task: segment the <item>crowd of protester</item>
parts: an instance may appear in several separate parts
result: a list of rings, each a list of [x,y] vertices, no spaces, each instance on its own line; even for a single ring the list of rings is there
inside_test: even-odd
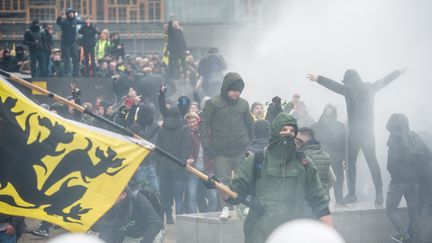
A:
[[[246,101],[236,110],[220,106],[221,100],[231,91],[239,97],[245,84],[236,82],[241,78],[231,73],[224,75],[227,64],[215,47],[209,48],[208,55],[196,61],[188,50],[182,28],[178,21],[171,20],[164,26],[165,46],[162,54],[154,54],[138,57],[127,53],[118,33],[110,33],[108,29],[100,30],[94,26],[90,17],[82,21],[76,19],[74,10],[70,9],[59,15],[56,23],[61,27],[62,34],[60,49],[54,48],[52,38],[54,26],[47,24],[41,26],[36,19],[24,34],[24,43],[29,48],[17,47],[12,50],[5,48],[0,53],[0,66],[4,71],[29,73],[34,77],[95,77],[108,78],[112,80],[117,102],[100,96],[94,101],[81,101],[79,87],[72,86],[72,95],[68,98],[96,114],[125,127],[208,175],[215,174],[228,185],[233,173],[245,157],[243,146],[249,154],[261,151],[268,145],[273,121],[282,112],[288,113],[297,120],[299,136],[297,141],[299,150],[308,155],[317,166],[318,173],[327,193],[334,190],[335,204],[341,206],[351,202],[344,200],[343,195],[347,149],[346,145],[347,129],[344,123],[338,119],[336,107],[332,104],[326,104],[320,117],[311,117],[308,113],[306,104],[296,92],[288,102],[276,95],[269,103],[254,101],[250,107]],[[186,173],[162,155],[153,154],[144,160],[131,181],[124,197],[133,192],[149,191],[156,199],[151,206],[160,218],[160,222],[153,217],[150,223],[154,226],[148,238],[155,238],[162,222],[174,224],[174,214],[226,211],[222,218],[230,217],[226,212],[229,208],[214,189],[208,189],[195,177]],[[106,129],[111,130],[110,126],[86,114],[82,114],[60,103],[42,106],[67,118]],[[42,223],[40,228],[33,231],[36,235],[48,237],[50,224]],[[177,93],[179,79],[187,82],[190,88],[188,93]],[[209,145],[210,136],[219,136],[218,144]],[[402,237],[409,237],[409,232],[401,228]],[[11,226],[20,220],[10,217]],[[226,140],[234,133],[239,135],[233,140]],[[394,218],[394,204],[389,215]],[[214,118],[220,124],[217,128]]]

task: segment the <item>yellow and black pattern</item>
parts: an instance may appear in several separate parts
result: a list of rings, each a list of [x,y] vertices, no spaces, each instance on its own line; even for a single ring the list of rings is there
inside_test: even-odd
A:
[[[150,150],[139,145],[131,138],[69,120],[48,111],[34,103],[5,80],[0,79],[0,213],[37,218],[51,222],[73,232],[85,232],[114,204],[117,198],[145,157],[149,154]]]

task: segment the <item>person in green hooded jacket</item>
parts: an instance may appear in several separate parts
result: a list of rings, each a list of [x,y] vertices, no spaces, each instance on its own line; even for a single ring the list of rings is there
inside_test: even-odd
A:
[[[274,229],[285,222],[295,219],[303,217],[305,200],[311,208],[313,213],[324,223],[330,226],[333,225],[331,216],[328,205],[329,201],[328,195],[321,185],[316,166],[310,161],[300,154],[296,152],[296,146],[294,142],[297,131],[297,123],[295,119],[287,113],[281,112],[274,120],[272,124],[271,136],[268,148],[264,150],[264,154],[261,169],[256,169],[257,164],[254,160],[254,155],[249,156],[240,166],[229,187],[234,191],[244,198],[249,195],[254,203],[261,206],[263,210],[261,214],[252,208],[249,211],[244,223],[245,243],[264,243],[266,239]],[[224,199],[228,202],[236,203],[235,200],[231,199],[225,194]]]
[[[226,184],[230,183],[232,173],[238,166],[244,157],[245,149],[253,137],[253,119],[249,111],[249,105],[247,101],[240,96],[244,88],[244,82],[240,75],[233,72],[228,72],[224,78],[221,89],[221,93],[207,101],[205,106],[202,112],[200,126],[199,130],[205,155],[209,158],[213,160],[216,175],[220,180]],[[221,219],[229,216],[228,207],[224,207]]]

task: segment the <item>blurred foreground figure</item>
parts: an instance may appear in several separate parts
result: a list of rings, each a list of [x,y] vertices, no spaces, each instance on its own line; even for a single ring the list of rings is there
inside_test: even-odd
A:
[[[418,205],[419,204],[419,184],[424,185],[426,181],[430,181],[431,155],[431,151],[421,138],[415,132],[410,131],[408,118],[404,114],[397,113],[390,116],[387,124],[387,128],[390,133],[388,144],[388,159],[387,168],[391,176],[391,179],[387,195],[386,208],[387,213],[390,220],[398,232],[398,234],[390,237],[395,241],[403,243],[408,242],[421,242],[420,235],[420,225]],[[406,225],[400,215],[398,214],[397,209],[401,201],[404,196],[407,206],[409,221],[409,226]],[[430,182],[420,192],[423,195],[430,195]]]
[[[366,159],[375,186],[376,194],[375,205],[382,205],[384,200],[383,195],[383,188],[380,167],[377,160],[375,148],[374,121],[374,101],[375,93],[385,87],[401,75],[407,70],[396,70],[385,77],[372,83],[363,82],[356,70],[349,69],[345,72],[342,84],[322,76],[310,74],[306,77],[312,81],[316,81],[321,85],[345,97],[347,107],[348,123],[348,173],[347,177],[348,181],[348,194],[344,199],[344,203],[353,203],[357,201],[356,192],[356,163],[359,151],[362,150]]]
[[[289,239],[289,243],[345,243],[342,237],[333,229],[319,222],[312,220],[304,219],[300,219],[285,223],[272,232],[268,239],[265,243],[285,243]]]

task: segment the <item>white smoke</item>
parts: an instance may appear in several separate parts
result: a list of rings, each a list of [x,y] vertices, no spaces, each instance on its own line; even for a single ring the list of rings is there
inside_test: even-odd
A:
[[[247,83],[243,95],[251,103],[255,101],[268,102],[277,94],[288,101],[295,92],[301,93],[301,100],[305,101],[311,116],[317,121],[325,104],[329,102],[337,104],[340,120],[346,121],[346,109],[343,97],[330,91],[316,83],[305,80],[306,73],[317,73],[340,82],[346,69],[352,68],[357,70],[364,81],[372,82],[399,68],[409,67],[407,74],[401,77],[379,92],[375,98],[375,124],[377,152],[384,178],[389,177],[385,167],[387,149],[385,145],[388,133],[384,127],[391,113],[400,112],[408,116],[413,130],[432,130],[432,115],[429,107],[432,102],[431,88],[432,40],[432,1],[424,0],[409,1],[405,0],[364,0],[360,1],[348,0],[305,0],[288,1],[283,5],[275,7],[274,15],[269,15],[260,26],[252,24],[240,32],[231,46],[228,58],[230,70],[239,72]],[[369,173],[366,171],[368,184],[372,185]]]

